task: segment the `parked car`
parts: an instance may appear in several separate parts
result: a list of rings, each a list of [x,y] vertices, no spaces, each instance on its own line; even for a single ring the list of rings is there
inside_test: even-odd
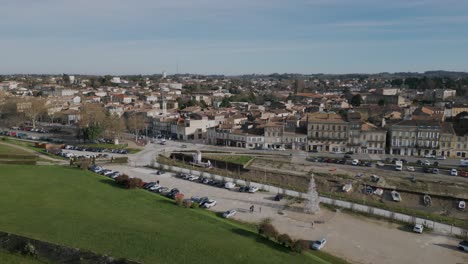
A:
[[[408,166],[407,169],[409,171],[414,172],[415,170],[416,169],[412,166]]]
[[[357,159],[353,159],[355,160],[352,160],[351,164],[354,166],[357,166],[359,164],[359,160]]]
[[[321,250],[325,245],[327,241],[324,238],[313,242],[312,247],[312,249],[317,250]]]
[[[424,158],[435,158],[435,156],[431,154],[428,154],[424,155]]]
[[[170,191],[169,188],[165,187],[162,187],[156,190],[157,192],[158,193],[162,193],[160,194],[166,193]]]
[[[468,240],[463,240],[465,241],[461,241],[458,245],[458,248],[463,251],[468,251]]]
[[[283,199],[283,195],[282,194],[278,194],[274,197],[274,201],[281,201]]]
[[[422,233],[424,229],[423,225],[421,224],[416,224],[413,228],[413,232],[418,233]]]
[[[229,210],[225,212],[221,215],[225,218],[229,218],[234,216],[237,212],[236,210]]]
[[[189,182],[190,181],[195,181],[199,179],[199,176],[191,175],[188,177]]]
[[[202,183],[205,184],[210,184],[213,180],[208,178],[204,178],[206,179],[203,179]]]
[[[421,165],[425,166],[429,166],[432,164],[427,160],[423,160],[425,161],[422,161]]]
[[[352,159],[351,155],[344,155],[344,158],[347,159]]]
[[[423,166],[423,170],[425,173],[429,173],[432,172],[432,169],[429,167],[425,166],[424,168]]]
[[[458,171],[455,169],[451,169],[450,171],[450,175],[453,176],[458,176]]]
[[[432,173],[435,174],[439,174],[439,169],[437,168],[433,168]]]
[[[239,192],[248,192],[249,191],[249,187],[247,186],[242,186],[239,188]]]
[[[236,187],[236,184],[231,182],[227,182],[226,184],[225,182],[224,188],[228,189],[232,189]]]
[[[435,159],[440,160],[445,160],[448,158],[445,156],[436,156]]]
[[[208,201],[204,202],[202,206],[200,207],[205,208],[210,208],[216,205],[216,201],[214,200],[209,199]]]
[[[249,193],[254,193],[258,191],[260,189],[258,187],[254,186],[250,186],[248,190]]]

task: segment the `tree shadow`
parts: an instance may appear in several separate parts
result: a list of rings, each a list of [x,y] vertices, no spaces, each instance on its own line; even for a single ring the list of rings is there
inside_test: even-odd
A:
[[[438,243],[434,243],[434,245],[448,249],[459,251],[458,247],[453,245]]]
[[[287,253],[292,253],[289,249],[273,241],[248,230],[237,228],[233,228],[232,232],[238,235],[244,236],[244,237],[255,240],[256,242],[261,243],[275,250],[282,251],[280,252]]]
[[[110,186],[122,189],[126,189],[125,187],[118,184],[113,180],[111,179],[100,179],[99,182],[110,185]]]

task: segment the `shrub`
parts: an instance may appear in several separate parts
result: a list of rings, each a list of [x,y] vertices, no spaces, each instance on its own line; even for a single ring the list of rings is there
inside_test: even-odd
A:
[[[79,167],[81,168],[79,169],[86,170],[90,167],[91,163],[92,163],[90,159],[85,159],[81,161]]]
[[[192,202],[191,207],[189,208],[195,209],[199,208],[199,204],[195,202]]]
[[[139,178],[130,178],[127,182],[127,188],[129,189],[133,189],[140,188],[142,186],[142,182],[144,182]]]
[[[115,182],[119,185],[123,186],[127,186],[129,180],[129,176],[124,174],[121,175],[115,178]]]
[[[293,241],[289,235],[287,234],[282,234],[280,235],[279,235],[277,239],[279,243],[286,247],[292,247]]]
[[[175,203],[178,205],[182,205],[184,199],[184,195],[182,193],[178,193],[177,195],[176,193],[175,199]]]
[[[301,253],[309,248],[309,242],[306,240],[298,239],[300,240],[296,240],[292,245],[292,250],[298,253]]]
[[[268,223],[264,223],[259,226],[259,231],[258,229],[259,234],[265,236],[266,238],[270,238],[275,239],[278,237],[278,232],[274,226],[272,224]]]
[[[32,244],[28,242],[24,247],[23,250],[23,254],[30,256],[36,256],[37,254],[36,248]]]
[[[186,208],[191,208],[191,207],[193,203],[191,200],[187,199],[186,199],[184,200],[183,201],[183,206]]]

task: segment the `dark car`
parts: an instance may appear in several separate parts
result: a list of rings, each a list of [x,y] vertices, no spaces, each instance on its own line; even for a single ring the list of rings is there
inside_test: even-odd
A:
[[[158,170],[156,173],[157,175],[161,175],[165,173],[166,172],[162,170]]]
[[[344,158],[347,159],[352,159],[351,155],[344,155]]]
[[[349,151],[344,154],[346,154],[351,155],[355,153],[353,151]]]
[[[245,186],[241,186],[239,189],[239,192],[248,192],[249,191],[249,187]]]
[[[432,169],[430,167],[426,166],[424,168],[423,166],[423,171],[426,173],[431,173],[432,171]]]
[[[280,201],[284,198],[282,194],[278,194],[274,197],[274,201]]]

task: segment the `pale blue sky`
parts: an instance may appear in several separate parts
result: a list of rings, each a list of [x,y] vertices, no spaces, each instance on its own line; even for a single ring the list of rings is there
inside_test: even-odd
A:
[[[178,62],[180,72],[229,74],[286,72],[309,73],[391,72],[400,71],[451,70],[468,71],[468,0],[239,0],[233,1],[211,0],[34,0],[0,0],[0,74],[13,73],[45,73],[150,74],[163,72],[174,73]]]

